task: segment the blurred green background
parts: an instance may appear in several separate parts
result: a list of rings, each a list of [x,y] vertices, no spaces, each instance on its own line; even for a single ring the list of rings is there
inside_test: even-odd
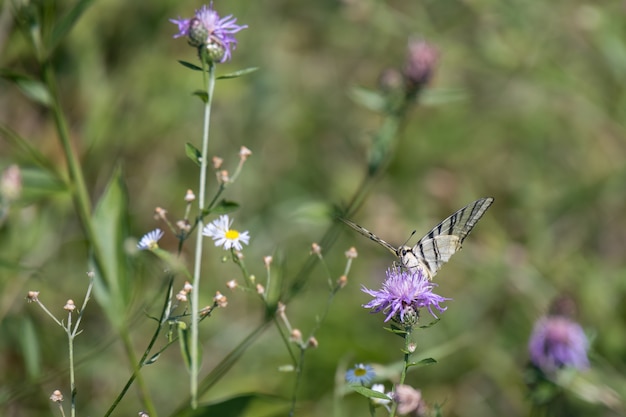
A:
[[[309,256],[310,247],[331,224],[334,207],[345,205],[363,178],[370,141],[383,118],[352,100],[350,91],[357,86],[375,89],[381,70],[403,66],[409,36],[419,35],[438,47],[441,57],[430,89],[406,117],[388,171],[376,181],[354,220],[393,244],[401,244],[414,229],[420,236],[455,210],[481,196],[493,196],[496,201],[453,260],[437,275],[438,293],[453,298],[437,326],[418,332],[418,358],[434,357],[437,365],[412,369],[406,382],[422,390],[426,402],[442,404],[444,416],[528,415],[530,407],[523,378],[529,332],[555,296],[567,291],[578,301],[579,321],[592,340],[589,401],[570,394],[582,416],[620,416],[626,391],[626,271],[623,258],[626,244],[626,10],[621,2],[558,1],[554,2],[428,0],[383,2],[372,0],[229,2],[217,0],[214,8],[223,16],[231,13],[250,28],[240,32],[232,61],[218,66],[218,75],[253,66],[261,69],[249,76],[217,82],[212,118],[210,154],[222,156],[232,172],[242,144],[254,152],[237,181],[224,196],[241,204],[233,227],[250,231],[252,244],[244,249],[249,269],[264,280],[263,255],[274,254],[274,278],[288,286]],[[116,167],[121,165],[129,199],[127,229],[136,238],[162,224],[152,218],[155,206],[165,207],[173,221],[183,216],[185,190],[197,188],[197,167],[185,156],[184,143],[200,144],[203,104],[190,94],[201,87],[200,75],[181,66],[176,60],[195,61],[195,52],[182,39],[171,39],[177,28],[167,19],[191,16],[199,2],[95,0],[56,52],[55,68],[74,146],[81,157],[92,201],[97,202]],[[40,290],[40,299],[59,316],[68,297],[81,304],[87,284],[87,248],[68,191],[11,141],[0,139],[0,169],[18,163],[24,178],[23,196],[0,227],[0,415],[12,416],[47,415],[53,407],[47,398],[55,388],[68,394],[66,337],[38,307],[24,300],[27,290]],[[338,242],[324,253],[334,280],[344,272],[344,251],[354,244],[359,251],[346,288],[339,292],[317,337],[320,347],[308,354],[299,399],[298,416],[367,415],[367,403],[356,393],[337,400],[345,369],[359,362],[388,365],[401,360],[402,340],[383,329],[383,316],[370,314],[360,306],[369,300],[359,287],[377,288],[393,256],[345,227]],[[84,333],[76,340],[79,415],[102,415],[129,377],[128,360],[101,309],[93,299],[83,318]],[[254,296],[226,290],[225,281],[241,276],[233,264],[220,262],[224,252],[206,244],[202,300],[208,304],[216,289],[227,295],[230,304],[202,323],[203,373],[208,372],[263,320],[263,308]],[[289,398],[294,375],[277,371],[290,360],[274,328],[269,327],[226,375],[202,399],[206,402],[253,391]],[[24,96],[14,85],[0,80],[0,121],[25,138],[63,172],[65,162],[49,112]],[[145,347],[155,324],[146,315],[158,315],[165,281],[160,262],[151,254],[141,253],[135,260],[131,330],[138,353]],[[188,394],[188,374],[175,345],[143,372],[162,416],[171,413]],[[15,3],[3,1],[0,22],[0,66],[37,77],[37,63],[11,15]],[[326,272],[318,265],[287,309],[292,325],[307,335],[322,312],[327,297]],[[274,399],[255,402],[247,415],[286,415],[284,402]],[[135,415],[143,407],[133,388],[113,415]],[[163,249],[176,250],[176,240],[170,233],[160,242]],[[190,242],[183,255],[190,266],[194,249]],[[62,15],[73,3],[60,1],[56,13]]]

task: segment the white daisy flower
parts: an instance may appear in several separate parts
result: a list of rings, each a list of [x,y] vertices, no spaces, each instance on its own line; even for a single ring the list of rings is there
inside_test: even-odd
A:
[[[201,233],[205,236],[211,237],[215,242],[215,246],[222,246],[225,251],[233,248],[239,251],[242,250],[242,243],[248,244],[250,237],[247,231],[241,233],[238,231],[230,228],[232,222],[227,215],[223,215],[204,227]]]
[[[137,245],[137,248],[141,250],[153,250],[158,248],[157,242],[163,237],[164,233],[161,229],[158,228],[144,235],[141,239]]]

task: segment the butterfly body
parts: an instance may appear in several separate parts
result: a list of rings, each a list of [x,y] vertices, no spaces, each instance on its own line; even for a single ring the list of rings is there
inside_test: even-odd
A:
[[[421,239],[412,247],[404,245],[396,248],[366,229],[346,219],[340,218],[343,222],[367,237],[385,247],[398,257],[402,266],[410,270],[421,269],[430,279],[434,277],[443,264],[449,261],[452,255],[461,249],[463,241],[493,202],[493,198],[487,197],[475,201],[460,209],[440,223]]]

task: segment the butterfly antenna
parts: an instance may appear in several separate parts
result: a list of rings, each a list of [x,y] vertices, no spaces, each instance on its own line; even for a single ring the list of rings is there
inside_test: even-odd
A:
[[[416,230],[413,230],[408,239],[404,242],[402,246],[404,246],[412,239],[416,232]]]

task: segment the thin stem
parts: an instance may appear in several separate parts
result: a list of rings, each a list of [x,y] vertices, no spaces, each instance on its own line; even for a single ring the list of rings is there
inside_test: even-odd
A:
[[[300,359],[296,367],[296,378],[292,395],[291,408],[289,412],[289,417],[293,417],[295,413],[295,409],[297,400],[297,395],[300,384],[302,374],[302,370],[304,365],[304,361],[306,349],[300,348]]]
[[[71,417],[75,417],[76,413],[76,391],[75,378],[74,355],[73,343],[74,339],[74,334],[71,330],[72,328],[72,320],[71,322],[72,315],[71,310],[68,315],[68,321],[66,330],[68,337],[68,353],[70,369],[70,382],[71,396],[70,413]]]
[[[199,345],[198,347],[199,303],[200,281],[203,237],[201,232],[203,227],[203,217],[202,213],[205,207],[206,191],[206,182],[208,162],[208,155],[209,133],[211,107],[215,82],[214,64],[210,62],[207,90],[207,100],[205,104],[200,177],[199,196],[198,200],[199,208],[198,229],[197,233],[193,283],[193,290],[191,293],[192,315],[191,324],[191,361],[190,380],[191,408],[197,409],[198,377],[199,370],[198,355]]]
[[[412,326],[405,327],[404,339],[405,343],[404,348],[404,361],[402,370],[400,378],[398,385],[403,385],[405,381],[411,355],[410,350],[411,338],[412,330],[413,330]],[[394,417],[398,406],[397,402],[393,402],[390,417]]]
[[[171,305],[171,299],[173,291],[173,287],[174,275],[170,275],[169,280],[168,288],[165,299],[159,322],[151,339],[141,358],[137,364],[133,373],[117,397],[104,415],[104,417],[110,416],[130,388],[132,384],[137,377],[138,373],[145,364],[147,358],[153,347],[164,324],[165,324],[170,313]],[[166,347],[172,344],[169,342]]]

